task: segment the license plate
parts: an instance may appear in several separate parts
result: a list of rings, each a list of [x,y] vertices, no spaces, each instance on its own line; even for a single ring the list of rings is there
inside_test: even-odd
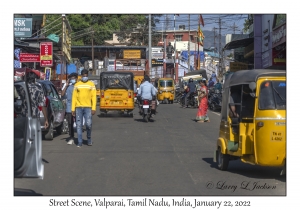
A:
[[[271,141],[282,141],[284,138],[285,137],[283,132],[279,131],[272,131],[271,134]]]
[[[123,103],[119,101],[118,101],[112,101],[111,104],[114,105],[119,105]]]
[[[143,108],[149,108],[149,105],[143,105]]]

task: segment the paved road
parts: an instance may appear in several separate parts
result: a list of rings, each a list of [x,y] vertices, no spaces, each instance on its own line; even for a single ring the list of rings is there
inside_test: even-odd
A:
[[[178,104],[161,104],[158,108],[158,113],[153,122],[144,123],[135,109],[133,118],[113,114],[106,117],[97,115],[93,116],[93,127],[92,138],[94,143],[92,147],[85,146],[78,148],[74,145],[66,145],[67,135],[58,136],[52,141],[43,141],[43,159],[45,167],[45,175],[44,180],[37,180],[15,179],[15,193],[19,193],[24,189],[29,189],[38,194],[50,196],[59,195],[75,195],[106,196],[110,195],[135,196],[139,195],[150,196],[155,195],[159,196],[218,195],[286,195],[286,178],[279,175],[281,169],[272,169],[244,164],[239,161],[230,162],[228,171],[219,171],[213,161],[213,153],[218,135],[218,130],[220,117],[218,113],[209,112],[210,123],[197,123],[193,121],[197,109],[181,109]]]

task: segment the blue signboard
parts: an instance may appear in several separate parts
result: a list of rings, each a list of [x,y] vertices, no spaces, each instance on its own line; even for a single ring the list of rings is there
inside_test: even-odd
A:
[[[14,18],[14,36],[17,37],[31,37],[32,35],[32,18]]]

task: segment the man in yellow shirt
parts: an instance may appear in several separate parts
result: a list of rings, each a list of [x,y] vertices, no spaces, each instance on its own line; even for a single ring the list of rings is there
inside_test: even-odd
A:
[[[75,116],[78,140],[77,148],[82,146],[82,131],[83,117],[84,117],[86,126],[88,146],[92,146],[91,134],[92,126],[92,117],[96,112],[96,91],[95,84],[91,81],[88,80],[88,70],[82,70],[81,73],[82,76],[81,81],[77,82],[74,87],[72,98],[72,105],[71,112],[72,110],[72,115]]]

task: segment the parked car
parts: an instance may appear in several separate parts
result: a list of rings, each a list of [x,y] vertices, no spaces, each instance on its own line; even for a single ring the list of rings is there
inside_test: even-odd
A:
[[[43,179],[44,173],[44,166],[42,162],[42,141],[40,131],[40,123],[38,118],[32,118],[32,112],[30,100],[30,96],[27,85],[25,81],[17,81],[13,84],[18,95],[14,100],[14,178],[36,178]]]
[[[41,127],[43,135],[46,140],[53,140],[53,134],[55,129],[57,131],[55,132],[59,135],[66,132],[67,128],[66,129],[67,123],[62,123],[64,122],[65,114],[65,107],[63,103],[63,102],[59,96],[58,92],[53,83],[47,80],[37,80],[37,81],[42,87],[44,91],[44,95],[46,96],[46,101],[48,116],[48,120],[49,124],[48,128],[44,128],[45,118],[42,112],[42,110],[40,107],[40,119]]]

